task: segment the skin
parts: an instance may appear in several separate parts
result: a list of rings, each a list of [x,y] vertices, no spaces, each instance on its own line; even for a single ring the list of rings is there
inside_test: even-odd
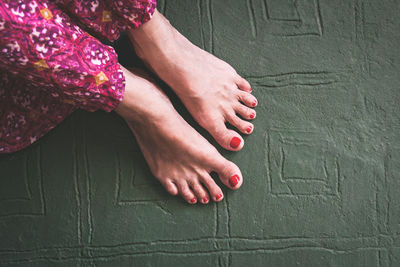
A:
[[[257,106],[257,100],[251,93],[250,84],[244,79],[228,64],[194,45],[182,35],[156,10],[151,20],[137,29],[127,32],[130,38],[136,53],[152,71],[167,83],[180,98],[196,121],[211,134],[220,145],[226,149],[236,151],[242,149],[244,142],[239,133],[226,127],[227,122],[244,134],[251,134],[255,127],[248,120],[255,119],[256,113],[253,108]],[[123,68],[126,79],[126,87],[123,100],[116,110],[125,120],[136,137],[145,158],[153,174],[172,195],[180,195],[189,203],[194,204],[198,202],[206,204],[211,200],[218,201],[223,200],[223,194],[221,189],[210,176],[210,172],[216,172],[223,183],[231,189],[238,189],[244,180],[237,166],[220,155],[216,149],[196,131],[176,112],[168,98],[145,73],[135,74]]]
[[[244,141],[240,134],[227,128],[225,123],[229,123],[244,134],[251,134],[255,126],[247,120],[253,120],[256,116],[254,108],[257,104],[257,100],[251,93],[250,84],[244,79],[228,64],[194,45],[182,35],[156,10],[151,20],[147,22],[136,30],[132,30],[128,33],[136,53],[149,67],[154,72],[171,87],[180,98],[188,110],[197,122],[210,133],[219,144],[227,150],[237,151],[243,148]]]
[[[220,202],[223,198],[223,192],[210,175],[212,171],[216,172],[223,183],[231,189],[237,189],[241,186],[243,179],[239,168],[233,163],[222,157],[216,149],[196,131],[177,113],[169,99],[164,93],[143,71],[135,74],[122,67],[126,81],[125,91],[123,99],[115,110],[119,115],[123,117],[135,136],[143,154],[152,172],[169,193],[173,195],[181,195],[188,203],[193,204],[199,202],[206,204],[211,200]],[[236,185],[232,185],[232,179],[237,181]]]

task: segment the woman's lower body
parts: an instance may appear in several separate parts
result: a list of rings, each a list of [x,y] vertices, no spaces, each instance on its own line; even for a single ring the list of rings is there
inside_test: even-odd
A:
[[[220,201],[224,198],[221,189],[210,176],[210,172],[216,172],[223,183],[231,189],[238,189],[244,180],[239,169],[235,164],[222,157],[216,149],[196,131],[176,112],[169,99],[156,83],[144,70],[128,70],[122,67],[125,78],[125,89],[123,99],[114,110],[125,119],[134,134],[152,172],[170,194],[182,196],[188,203],[200,202],[206,204],[211,200]],[[257,100],[251,93],[251,88],[247,81],[240,77],[231,66],[197,47],[176,31],[162,15],[156,11],[152,19],[138,29],[127,32],[134,50],[152,72],[167,83],[182,101],[195,120],[212,135],[221,146],[228,150],[239,151],[245,143],[239,133],[226,127],[227,122],[244,134],[251,134],[254,128],[248,120],[255,119],[255,112],[252,108],[257,105]],[[48,112],[61,112],[60,121],[74,110],[74,106],[67,103],[55,103],[55,107]]]

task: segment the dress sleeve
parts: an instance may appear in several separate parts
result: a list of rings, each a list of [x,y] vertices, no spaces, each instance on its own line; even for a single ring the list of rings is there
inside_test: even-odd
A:
[[[19,1],[0,1],[0,72],[6,71],[12,73],[20,78],[39,85],[45,90],[49,87],[48,93],[64,102],[89,111],[104,110],[108,112],[114,109],[122,99],[125,86],[125,80],[117,60],[117,56],[113,48],[106,46],[71,22],[70,18],[55,5],[47,1],[39,1],[21,0]],[[30,93],[35,94],[33,87]]]
[[[136,29],[144,23],[151,19],[156,7],[156,0],[119,0],[115,1],[111,0],[56,0],[57,4],[65,10],[80,23],[111,41],[117,40],[122,32],[129,28]]]

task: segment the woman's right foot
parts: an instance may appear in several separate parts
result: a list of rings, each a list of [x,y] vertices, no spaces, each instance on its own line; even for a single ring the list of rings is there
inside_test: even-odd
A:
[[[151,20],[147,22],[139,28],[127,32],[130,38],[137,54],[156,74],[170,86],[182,101],[195,120],[214,137],[217,142],[227,150],[237,151],[243,148],[244,141],[239,133],[226,127],[226,122],[244,134],[251,134],[255,126],[248,120],[252,120],[257,116],[254,109],[257,105],[257,100],[251,93],[250,84],[235,71],[230,65],[196,46],[181,34],[156,10]]]
[[[233,163],[222,157],[216,149],[184,120],[176,111],[168,98],[159,87],[147,78],[145,74],[136,75],[122,67],[126,80],[126,86],[123,100],[114,111],[123,117],[134,134],[145,158],[153,174],[171,195],[181,195],[188,203],[193,204],[200,202],[206,205],[210,200],[219,201],[223,199],[223,192],[210,175],[211,172],[216,172],[223,183],[231,189],[238,189],[241,185],[243,180],[239,168]]]

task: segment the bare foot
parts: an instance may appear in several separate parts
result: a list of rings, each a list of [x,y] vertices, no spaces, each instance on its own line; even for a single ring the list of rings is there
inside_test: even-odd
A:
[[[254,128],[253,124],[247,121],[255,118],[256,113],[252,108],[257,106],[257,100],[251,93],[250,84],[243,78],[228,64],[194,45],[176,30],[157,10],[152,19],[138,29],[130,31],[129,35],[138,56],[144,60],[154,72],[170,86],[178,95],[197,122],[211,134],[220,145],[226,149],[236,151],[241,149],[245,143],[242,138],[236,131],[227,129],[225,123],[227,122],[246,135],[252,133]]]
[[[173,107],[169,99],[160,88],[142,73],[138,75],[122,68],[126,79],[126,86],[123,100],[115,110],[120,115],[124,118],[135,136],[146,160],[152,172],[170,194],[175,195],[179,194],[189,203],[194,204],[198,201],[206,205],[210,200],[219,201],[223,199],[223,192],[210,175],[212,171],[216,172],[223,183],[232,189],[238,189],[243,181],[241,173],[237,166],[220,155],[218,151],[180,116]]]

